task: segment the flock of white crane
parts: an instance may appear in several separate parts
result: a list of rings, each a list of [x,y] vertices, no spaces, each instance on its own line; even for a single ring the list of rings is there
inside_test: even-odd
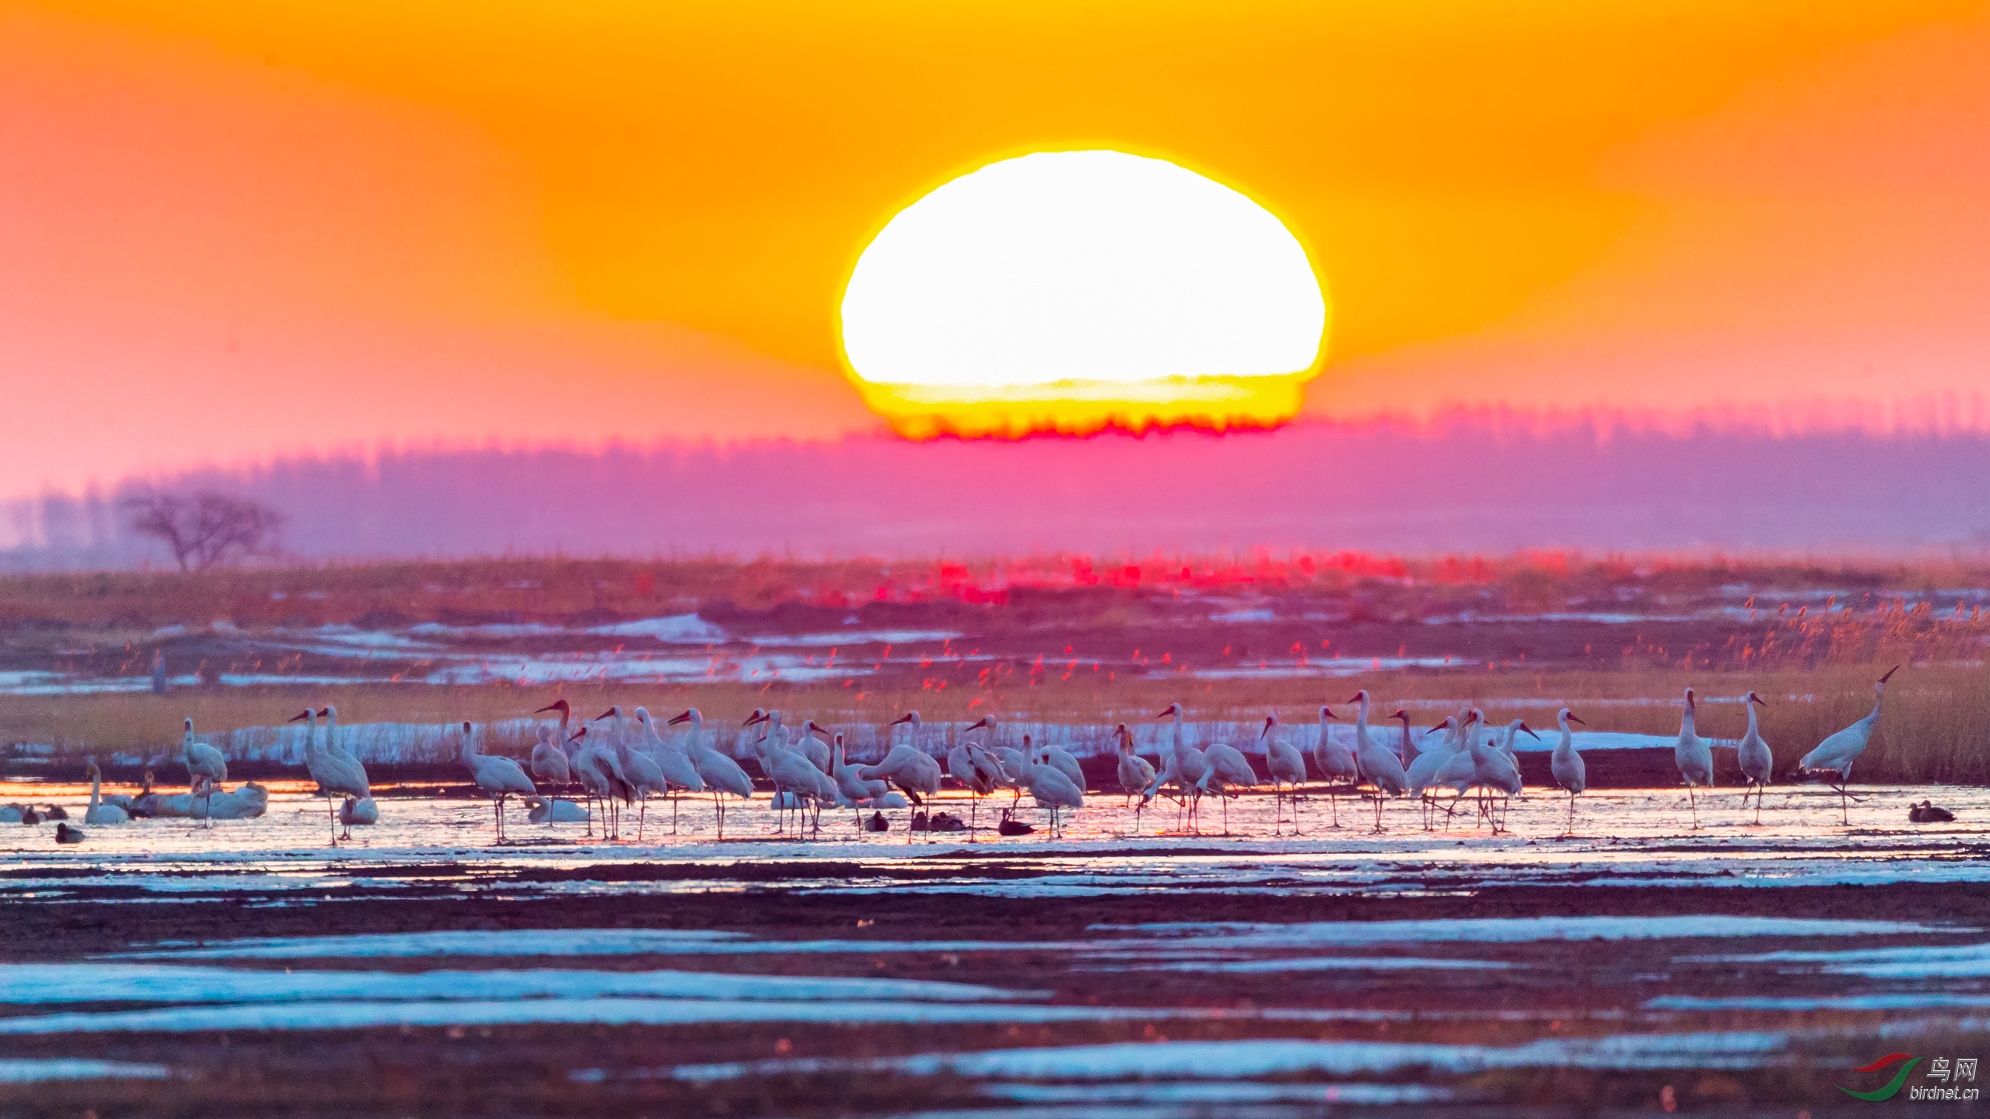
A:
[[[1386,801],[1405,796],[1421,802],[1426,829],[1439,808],[1447,818],[1476,793],[1477,816],[1497,833],[1504,829],[1505,805],[1523,787],[1514,742],[1519,733],[1540,736],[1519,718],[1490,735],[1481,709],[1467,706],[1413,741],[1409,712],[1399,707],[1400,746],[1393,748],[1370,731],[1371,697],[1364,688],[1348,701],[1357,705],[1352,746],[1334,740],[1324,726],[1338,717],[1324,704],[1310,757],[1282,734],[1276,715],[1267,716],[1259,736],[1267,763],[1264,777],[1233,744],[1194,746],[1185,739],[1183,705],[1174,702],[1156,717],[1174,724],[1159,770],[1136,753],[1132,729],[1116,726],[1118,788],[1134,806],[1136,834],[1142,809],[1160,795],[1177,801],[1185,830],[1197,830],[1201,798],[1214,795],[1222,809],[1226,835],[1228,799],[1270,786],[1277,835],[1289,820],[1298,832],[1298,796],[1316,772],[1338,828],[1338,796],[1359,795],[1371,801],[1378,833]],[[866,830],[886,830],[882,809],[921,806],[940,792],[944,776],[972,794],[970,823],[941,827],[941,814],[914,813],[906,831],[976,830],[979,799],[1005,789],[1013,795],[1001,829],[1005,835],[1033,829],[1014,823],[1010,813],[1025,793],[1050,814],[1050,833],[1085,804],[1086,777],[1075,755],[1022,736],[1022,748],[997,746],[992,716],[971,725],[944,754],[945,766],[921,744],[922,719],[915,710],[892,722],[910,733],[873,764],[848,762],[843,736],[807,718],[792,738],[779,711],[756,709],[741,725],[761,730],[752,744],[784,830],[787,811],[802,813],[818,833],[823,808],[851,808]],[[668,735],[642,706],[627,714],[619,704],[580,724],[564,698],[534,713],[558,712],[558,729],[542,725],[527,764],[479,750],[471,722],[462,723],[461,759],[478,787],[492,799],[497,840],[505,840],[505,801],[521,797],[534,823],[586,822],[591,835],[599,807],[606,837],[619,838],[623,808],[637,807],[640,842],[651,796],[671,798],[674,834],[680,795],[711,794],[722,840],[728,799],[751,800],[755,783],[734,758],[705,741],[703,713],[690,707],[666,725],[690,724],[690,734]],[[304,764],[326,799],[335,843],[379,818],[364,766],[339,743],[335,707],[302,710],[291,721],[308,721]],[[227,761],[219,750],[197,741],[188,718],[181,747],[191,786],[183,814],[204,819],[260,814],[268,794],[252,783],[234,793],[221,792]],[[1793,775],[1828,781],[1841,797],[1841,815],[1849,822],[1845,784],[1877,725],[1884,688],[1897,667],[1876,680],[1873,711],[1804,754]],[[1688,688],[1674,755],[1698,827],[1696,788],[1714,784],[1713,743],[1697,734],[1695,690]],[[1760,822],[1763,791],[1775,780],[1773,754],[1759,732],[1756,708],[1767,704],[1752,690],[1746,698],[1749,725],[1736,753]],[[1569,794],[1569,831],[1574,827],[1576,799],[1587,787],[1586,768],[1569,726],[1584,721],[1563,706],[1550,768],[1556,784]],[[135,800],[100,801],[98,768],[91,764],[92,797],[85,823],[122,824]],[[230,799],[248,796],[238,812]]]

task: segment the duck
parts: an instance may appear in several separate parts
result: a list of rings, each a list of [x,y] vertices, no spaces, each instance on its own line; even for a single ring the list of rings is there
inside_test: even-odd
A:
[[[1953,812],[1938,806],[1933,806],[1930,800],[1925,800],[1919,804],[1910,806],[1909,818],[1912,823],[1927,823],[1952,822],[1955,818]]]
[[[58,844],[79,844],[86,838],[86,834],[82,829],[73,827],[65,823],[58,823],[55,839]]]
[[[358,798],[345,796],[337,817],[345,828],[378,824],[379,812],[377,804],[372,797]]]

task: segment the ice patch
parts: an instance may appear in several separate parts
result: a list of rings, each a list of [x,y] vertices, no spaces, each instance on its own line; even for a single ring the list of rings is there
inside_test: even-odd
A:
[[[719,644],[730,640],[726,631],[693,613],[591,627],[584,631],[591,635],[621,637],[647,637],[663,643],[682,644]]]
[[[758,954],[1070,950],[1094,946],[1093,941],[1047,942],[976,941],[960,940],[904,941],[827,939],[800,941],[752,939],[744,934],[720,931],[598,930],[496,930],[279,938],[252,938],[193,947],[161,947],[119,954],[119,958],[232,959],[361,958],[404,958],[446,956],[564,956],[668,954]]]
[[[1990,943],[1935,947],[1915,946],[1835,952],[1813,951],[1784,951],[1750,954],[1683,957],[1680,962],[1699,963],[1769,963],[1822,964],[1817,970],[1830,974],[1862,976],[1883,979],[1990,978]]]
[[[0,1058],[0,1082],[9,1084],[108,1079],[168,1079],[173,1075],[171,1069],[162,1065],[75,1058]]]
[[[861,1072],[1074,1081],[1232,1079],[1306,1075],[1360,1076],[1422,1069],[1455,1076],[1499,1068],[1570,1067],[1609,1070],[1669,1069],[1674,1067],[1744,1069],[1770,1065],[1787,1043],[1787,1034],[1763,1032],[1721,1032],[1717,1033],[1616,1035],[1597,1039],[1546,1039],[1511,1047],[1364,1041],[1315,1041],[1273,1038],[1229,1041],[1130,1043],[1002,1050],[857,1061],[827,1058],[675,1066],[666,1075],[678,1080],[703,1081],[786,1075]]]
[[[978,985],[914,980],[803,977],[667,971],[607,971],[555,969],[471,971],[447,970],[407,973],[352,971],[285,971],[163,965],[90,963],[0,965],[0,1003],[27,1005],[108,1002],[212,1003],[287,1002],[313,1000],[450,1000],[636,998],[762,1000],[900,1000],[965,1002],[1047,997],[1048,992],[1020,992]]]
[[[1973,930],[1900,922],[1703,915],[1651,917],[1548,917],[1279,924],[1246,922],[1172,923],[1092,926],[1097,931],[1141,932],[1188,941],[1183,947],[1265,948],[1310,945],[1346,945],[1454,942],[1501,943],[1583,940],[1645,940],[1649,939],[1904,935],[1965,932]],[[1154,946],[1166,946],[1168,939],[1147,942]]]
[[[836,1024],[1038,1024],[1216,1016],[1214,1012],[1076,1006],[835,1000],[807,1001],[711,999],[605,998],[380,1002],[352,1001],[189,1007],[97,1013],[77,1012],[0,1019],[0,1035],[56,1035],[74,1033],[356,1029],[401,1026],[487,1026],[523,1024],[679,1025],[767,1022],[798,1022]]]
[[[1416,957],[1308,957],[1310,958],[1213,961],[1183,961],[1129,965],[1130,970],[1145,971],[1251,973],[1277,973],[1313,971],[1463,970],[1511,968],[1512,963],[1463,959]]]

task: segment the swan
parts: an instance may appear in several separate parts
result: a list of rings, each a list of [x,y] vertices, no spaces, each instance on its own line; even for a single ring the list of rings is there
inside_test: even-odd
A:
[[[362,799],[346,796],[339,810],[339,820],[348,830],[354,826],[368,826],[377,824],[379,819],[378,805],[370,796]]]
[[[1831,780],[1827,775],[1835,775],[1837,780],[1831,783],[1841,796],[1841,819],[1849,824],[1847,801],[1852,800],[1845,788],[1854,764],[1867,747],[1881,711],[1885,685],[1900,666],[1896,665],[1878,679],[1874,686],[1875,703],[1871,713],[1850,726],[1829,736],[1798,762],[1798,773],[1805,778]]]
[[[1756,803],[1755,824],[1759,825],[1763,794],[1773,777],[1773,753],[1759,732],[1757,707],[1767,705],[1756,692],[1752,690],[1747,693],[1745,702],[1748,718],[1747,731],[1737,747],[1737,761],[1750,786],[1744,792],[1744,809],[1750,792],[1754,792]]]
[[[1568,822],[1565,834],[1572,833],[1576,797],[1586,790],[1586,764],[1574,745],[1570,723],[1587,725],[1566,706],[1558,711],[1557,718],[1559,737],[1551,758],[1551,773],[1558,786],[1570,793]]]
[[[90,802],[83,818],[84,823],[99,825],[111,825],[127,823],[130,819],[128,812],[121,806],[101,802],[100,791],[101,776],[99,766],[92,761],[87,767],[91,782]]]
[[[713,795],[719,840],[723,840],[723,825],[725,813],[724,795],[728,794],[749,800],[753,790],[751,779],[734,758],[703,743],[703,717],[699,709],[692,707],[670,720],[668,726],[688,721],[691,725],[687,738],[686,748],[699,775]]]
[[[504,799],[512,795],[536,795],[537,790],[520,766],[508,757],[482,754],[476,747],[471,722],[465,721],[462,726],[461,760],[470,771],[476,785],[493,799],[496,826],[496,843],[504,842],[503,816],[502,812]]]
[[[1710,742],[1697,735],[1695,725],[1695,699],[1694,688],[1685,689],[1681,726],[1675,746],[1675,763],[1689,792],[1689,802],[1693,815],[1693,828],[1698,829],[1696,802],[1693,789],[1697,785],[1713,786],[1713,759]]]
[[[523,801],[528,807],[528,821],[535,824],[556,823],[586,822],[591,818],[588,809],[570,800],[562,799],[550,799],[540,796],[523,797]]]

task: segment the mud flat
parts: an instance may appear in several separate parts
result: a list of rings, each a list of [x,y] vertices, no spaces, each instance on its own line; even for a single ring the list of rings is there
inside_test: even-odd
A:
[[[735,810],[719,843],[706,805],[683,804],[673,839],[667,805],[652,805],[644,844],[514,822],[515,844],[491,846],[488,806],[463,800],[383,799],[383,824],[329,849],[322,801],[278,788],[268,817],[201,828],[176,819],[94,829],[82,848],[55,848],[45,828],[0,828],[0,1112],[11,1115],[898,1114],[1559,1114],[1657,1110],[1668,1089],[1678,1113],[1848,1114],[1873,1107],[1833,1087],[1877,1088],[1882,1077],[1850,1071],[1890,1052],[1967,1059],[1990,1046],[1990,848],[1976,822],[1990,816],[1990,793],[1915,789],[1957,809],[1959,822],[1926,829],[1906,823],[1907,790],[1869,789],[1841,826],[1836,800],[1811,789],[1772,793],[1760,828],[1725,795],[1700,804],[1700,829],[1674,790],[1621,791],[1586,799],[1565,839],[1566,803],[1542,793],[1522,798],[1497,837],[1465,814],[1427,833],[1409,805],[1390,805],[1380,835],[1363,805],[1303,804],[1301,837],[1275,837],[1271,799],[1250,796],[1230,806],[1231,834],[1176,835],[1172,808],[1134,818],[1098,797],[1064,837],[921,836],[860,834],[849,816],[825,816],[819,841],[772,835],[764,804]]]

